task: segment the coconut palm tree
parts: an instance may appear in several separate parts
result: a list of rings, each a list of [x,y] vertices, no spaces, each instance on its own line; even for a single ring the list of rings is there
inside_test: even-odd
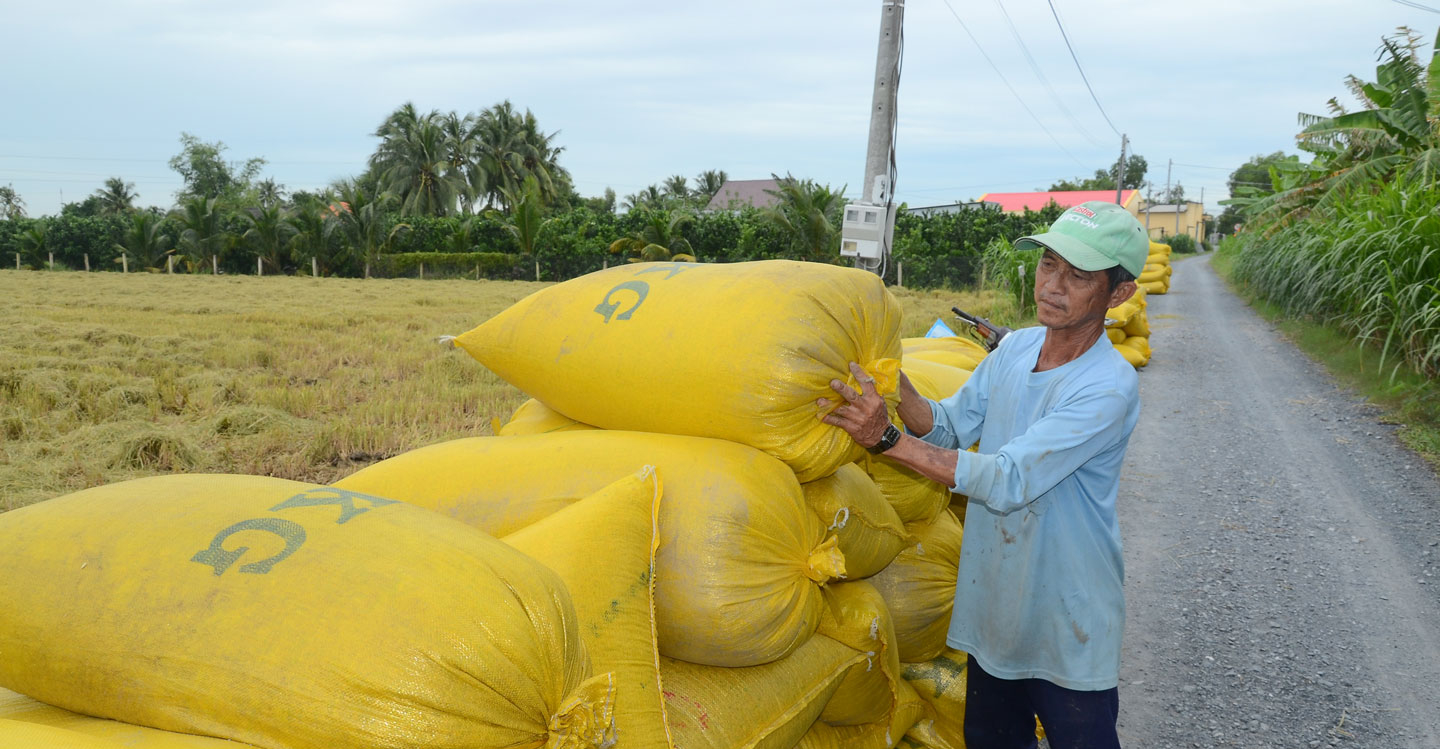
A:
[[[615,240],[609,247],[609,253],[631,255],[628,262],[696,261],[691,245],[681,234],[681,229],[693,221],[693,215],[683,210],[668,211],[654,210],[646,213],[641,229],[632,235]]]
[[[241,216],[249,225],[242,238],[263,262],[276,272],[283,272],[291,262],[290,241],[296,233],[296,228],[288,220],[287,212],[283,206],[277,203],[269,205],[262,204],[241,212]]]
[[[390,115],[373,134],[381,138],[381,143],[370,161],[383,189],[396,195],[402,215],[423,215],[444,216],[454,212],[467,186],[463,178],[450,166],[450,151],[438,111],[420,115],[411,103],[407,103]]]
[[[538,181],[534,176],[527,176],[518,192],[506,192],[505,201],[510,207],[510,212],[505,214],[492,210],[488,212],[487,216],[502,222],[503,228],[514,237],[521,252],[528,255],[535,256],[537,249],[536,242],[542,229],[555,220],[543,218],[544,204]]]
[[[134,184],[125,182],[121,177],[111,177],[106,180],[103,187],[95,191],[94,196],[98,201],[101,215],[117,215],[129,213],[135,210],[134,201],[138,196],[134,191]]]
[[[558,156],[564,149],[553,144],[558,132],[546,134],[539,129],[537,120],[528,109],[521,115],[508,99],[485,110],[476,118],[472,132],[476,147],[478,163],[487,180],[485,192],[487,206],[499,205],[508,211],[507,195],[520,195],[524,192],[523,184],[526,177],[534,177],[542,200],[548,204],[558,195],[569,174],[558,164]]]
[[[48,261],[48,238],[45,224],[40,221],[35,221],[28,227],[21,231],[17,239],[22,261],[27,267],[38,269],[44,268]]]
[[[343,250],[335,240],[339,217],[328,209],[332,204],[328,196],[307,197],[296,199],[287,219],[294,229],[287,246],[292,257],[302,262],[304,258],[315,258],[320,275],[328,275],[334,272],[344,261]]]
[[[685,202],[690,198],[691,192],[688,183],[688,179],[682,175],[673,175],[665,180],[662,188],[663,192],[666,197],[678,202]]]
[[[398,202],[393,194],[385,191],[375,196],[354,180],[347,180],[340,183],[336,191],[337,202],[331,208],[355,258],[363,262],[365,278],[369,278],[372,266],[381,254],[388,250],[394,239],[412,227],[406,223],[398,223],[387,227],[388,221],[386,209]]]
[[[724,170],[707,170],[702,172],[695,177],[696,186],[693,192],[703,197],[703,199],[707,204],[728,180],[728,176]]]
[[[665,207],[665,196],[659,186],[652,184],[638,192],[625,197],[622,206],[627,212],[633,210],[644,209],[659,210]]]
[[[156,268],[166,256],[170,256],[172,238],[161,233],[162,218],[148,210],[132,212],[129,224],[122,233],[121,242],[113,245],[114,250],[129,257],[139,269]],[[116,262],[121,262],[119,257]]]
[[[220,226],[221,214],[218,205],[218,199],[197,196],[186,199],[176,210],[171,212],[171,218],[182,227],[176,249],[185,259],[192,272],[208,265],[206,261],[213,256],[219,256],[225,248],[225,235]]]
[[[838,191],[831,190],[828,185],[821,186],[808,179],[800,180],[788,175],[784,178],[771,174],[778,182],[778,189],[766,192],[780,199],[777,205],[763,209],[762,215],[788,237],[794,254],[804,259],[819,262],[833,262],[838,256],[838,233],[844,202],[843,187]]]

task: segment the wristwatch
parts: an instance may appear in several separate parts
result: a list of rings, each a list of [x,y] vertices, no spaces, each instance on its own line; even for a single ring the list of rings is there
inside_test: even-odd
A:
[[[892,423],[888,424],[879,442],[872,446],[866,448],[871,454],[882,454],[895,446],[899,441],[902,435],[901,431]]]

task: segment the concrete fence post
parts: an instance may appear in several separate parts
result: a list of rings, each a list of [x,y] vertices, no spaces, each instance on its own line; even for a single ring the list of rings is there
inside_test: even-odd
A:
[[[86,273],[90,272],[90,265],[88,257],[88,253],[83,255],[84,261],[84,267]]]
[[[173,264],[174,256],[170,254],[167,258],[167,274],[173,274]]]
[[[903,287],[903,261],[897,263],[897,287]]]
[[[535,280],[540,282],[540,265],[537,258],[535,261]]]
[[[425,274],[424,265],[422,261],[419,265],[419,279],[424,281]]]
[[[122,252],[122,273],[128,273],[128,254]]]
[[[312,255],[312,277],[318,277],[318,263],[316,258]]]
[[[16,271],[21,270],[21,256],[19,253],[15,253],[16,267]]]
[[[212,254],[212,275],[218,275],[218,256]]]
[[[257,256],[257,276],[263,276],[263,259]]]
[[[48,264],[49,270],[54,271],[54,262],[53,251],[48,253]]]

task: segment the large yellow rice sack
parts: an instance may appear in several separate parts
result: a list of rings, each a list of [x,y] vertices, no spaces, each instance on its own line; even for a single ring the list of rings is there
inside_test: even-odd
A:
[[[899,699],[900,666],[890,612],[874,587],[862,581],[833,584],[826,589],[826,604],[818,634],[835,640],[865,654],[866,661],[851,668],[821,715],[821,720],[837,727],[887,722]]]
[[[858,465],[848,464],[830,476],[803,484],[802,489],[806,503],[836,537],[838,547],[845,560],[846,579],[857,580],[874,574],[888,565],[909,542],[903,522],[873,482]]]
[[[376,497],[265,477],[181,475],[142,479],[91,489],[0,515],[0,654],[0,685],[68,710],[174,731],[229,738],[271,749],[338,749],[381,746],[486,747],[605,746],[612,736],[613,676],[592,677],[570,596],[554,573],[491,537],[422,509]]]
[[[848,671],[857,664],[863,664],[866,656],[827,637],[813,637],[785,659],[761,665],[742,668],[714,668],[671,659],[661,660],[667,710],[676,746],[686,749],[791,749],[814,723]]]
[[[104,746],[131,749],[253,749],[252,745],[221,739],[173,732],[79,714],[46,704],[8,690],[0,689],[0,719],[34,725],[89,737],[105,742]],[[33,743],[10,744],[0,737],[0,749],[36,749],[66,746],[63,744]]]
[[[867,455],[859,462],[904,523],[929,523],[952,502],[952,492],[948,486],[933,480],[887,457]],[[954,394],[969,378],[970,372],[931,361],[906,359],[902,369],[920,394],[930,400],[942,400]]]
[[[646,468],[555,514],[504,538],[505,542],[558,574],[572,595],[582,636],[596,671],[614,673],[615,735],[618,747],[672,747],[660,682],[659,655],[655,641],[654,583],[655,579],[655,552],[659,542],[659,510],[662,500],[661,482],[653,468]]]
[[[1149,254],[1154,255],[1158,254],[1167,257],[1171,255],[1172,251],[1172,247],[1168,244],[1151,241],[1149,245]]]
[[[964,749],[964,713],[966,696],[968,655],[964,652],[948,648],[931,661],[904,664],[902,672],[904,680],[911,685],[926,704],[926,719],[917,724],[910,733],[918,745],[935,749]]]
[[[523,403],[503,426],[495,430],[495,434],[502,436],[516,436],[520,435],[591,429],[595,427],[575,421],[552,409],[535,399],[531,398]]]
[[[786,462],[803,482],[819,478],[860,457],[864,451],[843,430],[815,419],[815,400],[835,396],[829,385],[832,379],[853,380],[847,365],[855,361],[881,378],[877,385],[894,406],[894,378],[883,377],[899,358],[900,307],[876,275],[861,270],[821,264],[774,260],[731,264],[647,263],[619,266],[540,290],[454,341],[491,370],[571,419],[608,429],[648,431],[718,438],[754,446]]]
[[[1151,281],[1137,282],[1138,286],[1146,290],[1148,294],[1157,295],[1164,295],[1168,293],[1169,285],[1169,280],[1161,280],[1159,281]]]
[[[868,580],[880,593],[892,613],[899,659],[904,662],[926,661],[936,657],[944,650],[954,599],[963,529],[956,517],[948,511],[942,512],[929,526],[909,528],[918,541],[916,545],[900,553],[892,564]]]
[[[1105,332],[1108,339],[1114,344],[1121,343],[1127,337],[1123,329],[1124,328],[1107,327]]]
[[[925,717],[925,704],[910,685],[902,680],[898,685],[899,699],[890,719],[887,723],[856,726],[832,726],[822,721],[815,723],[796,745],[795,749],[892,749],[900,744],[907,732]]]
[[[1138,369],[1147,365],[1151,357],[1151,350],[1146,338],[1136,336],[1126,337],[1122,343],[1114,345],[1116,349],[1131,364]]]
[[[935,338],[925,337],[901,339],[904,360],[908,362],[915,359],[923,359],[953,366],[972,372],[989,353],[983,346],[965,336]]]
[[[0,719],[0,749],[125,749],[122,745],[107,739],[98,738],[53,727],[4,719]]]
[[[506,536],[598,490],[612,477],[632,471],[639,465],[654,465],[666,481],[666,497],[661,508],[661,542],[657,559],[656,603],[658,639],[663,655],[714,666],[751,666],[783,657],[812,635],[818,623],[821,585],[845,574],[843,556],[821,521],[808,509],[795,476],[779,461],[744,445],[718,440],[636,432],[590,430],[528,436],[473,438],[433,445],[377,463],[336,483],[338,487],[390,496],[448,515],[492,534]]]
[[[1151,332],[1148,322],[1147,315],[1142,312],[1134,316],[1121,328],[1127,337],[1137,336],[1142,337],[1148,337]]]

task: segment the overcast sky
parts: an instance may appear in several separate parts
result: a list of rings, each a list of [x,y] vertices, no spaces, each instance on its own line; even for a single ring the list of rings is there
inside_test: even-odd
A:
[[[673,175],[720,168],[739,179],[791,173],[860,194],[881,3],[877,0],[788,0],[713,2],[482,1],[328,2],[253,0],[239,4],[186,0],[0,1],[0,185],[13,184],[32,215],[50,214],[96,190],[108,175],[134,182],[142,203],[170,207],[180,181],[167,165],[182,130],[227,145],[230,159],[266,158],[265,174],[292,189],[313,189],[361,171],[377,140],[370,135],[388,113],[407,100],[424,110],[475,112],[507,98],[532,112],[566,149],[560,160],[585,196],[612,187],[622,196]],[[1150,166],[1148,179],[1163,186],[1168,159],[1176,162],[1172,177],[1216,211],[1229,171],[1254,154],[1293,149],[1297,111],[1321,113],[1330,97],[1345,97],[1344,75],[1372,80],[1379,40],[1403,23],[1433,39],[1440,15],[1386,0],[1211,0],[1201,3],[1053,0],[1101,106]],[[905,53],[898,108],[898,197],[914,206],[974,198],[988,191],[1042,190],[1056,179],[1090,174],[1114,161],[1120,142],[1087,91],[1045,0],[908,0],[905,12]],[[1036,76],[1001,12],[1004,8],[1050,88]],[[962,20],[1017,93],[1013,94],[961,27]]]

